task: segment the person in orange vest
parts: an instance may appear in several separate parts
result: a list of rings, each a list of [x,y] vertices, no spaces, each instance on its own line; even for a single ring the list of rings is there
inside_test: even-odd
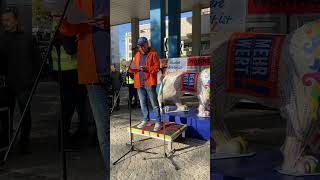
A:
[[[160,68],[160,61],[157,52],[152,48],[149,45],[147,38],[143,37],[139,37],[138,42],[139,49],[135,56],[132,64],[130,68],[129,67],[129,72],[134,73],[134,87],[137,88],[140,101],[140,104],[143,115],[143,121],[136,127],[141,128],[145,127],[150,119],[149,115],[149,111],[147,103],[148,101],[148,96],[151,103],[155,116],[155,125],[153,131],[160,131],[161,127],[160,107],[158,101],[156,89],[157,83],[157,75]]]
[[[111,84],[110,77],[110,18],[109,14],[110,6],[110,1],[92,0],[74,0],[74,7],[86,15],[89,19],[84,22],[81,22],[77,24],[72,24],[66,19],[64,19],[59,30],[62,34],[69,36],[78,35],[77,65],[78,73],[78,79],[80,84],[86,84],[91,107],[96,125],[98,139],[103,158],[105,165],[105,170],[107,174],[107,178],[110,174],[109,170],[110,162],[110,136],[109,138],[110,130],[110,118],[109,105],[111,101],[109,97],[111,93],[110,84]]]
[[[65,132],[66,140],[67,144],[77,142],[82,138],[86,136],[88,131],[88,112],[86,106],[87,91],[86,86],[78,83],[77,62],[76,58],[77,50],[77,37],[73,36],[69,37],[62,34],[58,30],[57,36],[54,42],[51,50],[51,54],[52,64],[52,73],[54,80],[59,81],[58,74],[59,69],[58,66],[59,54],[60,56],[61,67],[62,75],[62,84],[61,88],[64,99],[63,110],[63,120],[65,128]],[[76,132],[72,134],[70,133],[73,114],[75,111],[77,112],[79,121],[78,128]],[[55,14],[52,14],[52,30],[54,31],[57,26],[58,20],[55,16]]]

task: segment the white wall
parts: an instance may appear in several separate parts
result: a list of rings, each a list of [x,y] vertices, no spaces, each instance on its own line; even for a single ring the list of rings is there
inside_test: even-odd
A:
[[[111,62],[114,63],[120,63],[120,59],[119,46],[119,35],[118,28],[116,27],[111,27]]]

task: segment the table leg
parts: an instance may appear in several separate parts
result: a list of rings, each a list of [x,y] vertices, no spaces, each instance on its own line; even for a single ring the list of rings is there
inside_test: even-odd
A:
[[[185,138],[186,138],[185,129],[182,133],[182,137]]]
[[[169,141],[168,146],[168,150],[171,151],[172,149],[172,141]]]

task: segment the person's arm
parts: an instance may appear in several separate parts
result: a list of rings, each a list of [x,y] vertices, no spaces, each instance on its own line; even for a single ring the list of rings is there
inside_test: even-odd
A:
[[[122,80],[122,75],[119,71],[118,73],[119,79],[120,84],[122,84],[123,78]]]
[[[155,74],[159,72],[160,66],[160,61],[158,56],[157,53],[154,53],[153,58],[152,56],[153,65],[154,66],[152,66],[148,69],[147,70],[148,73]]]
[[[42,61],[40,50],[38,44],[38,43],[35,37],[32,37],[31,48],[32,46],[32,53],[31,58],[32,56],[32,62],[34,78],[35,78],[38,73],[39,73],[41,66],[42,62],[41,59]]]
[[[6,70],[7,66],[7,60],[6,56],[7,56],[5,52],[6,51],[5,48],[4,36],[1,35],[0,38],[0,58],[1,56],[0,61],[0,75],[5,75],[7,74]]]
[[[132,68],[132,66],[136,66],[135,63],[136,65],[137,58],[137,54],[136,54],[132,63],[131,62],[131,67],[129,67],[128,72],[133,73],[138,73],[139,71],[138,67],[134,68]]]
[[[137,69],[129,67],[128,72],[132,73],[136,73],[139,72],[139,69]]]
[[[63,20],[61,25],[59,29],[59,31],[63,34],[67,36],[72,36],[81,34],[85,34],[90,32],[91,27],[90,25],[85,23],[77,24],[72,24],[68,22],[65,20]]]

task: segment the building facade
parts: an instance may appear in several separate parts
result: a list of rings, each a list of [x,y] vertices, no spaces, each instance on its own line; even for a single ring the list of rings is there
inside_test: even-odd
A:
[[[111,62],[115,64],[119,64],[120,63],[120,59],[119,44],[119,34],[118,27],[114,26],[112,26],[110,31],[111,35]]]
[[[183,57],[190,56],[192,51],[192,17],[183,17],[185,18],[181,18],[181,53],[180,51],[181,57]],[[203,9],[202,11],[201,22],[201,44],[203,52],[209,49],[210,47],[210,42],[209,38],[210,30],[210,13],[209,9]],[[132,49],[131,36],[131,32],[127,32],[125,35],[125,57],[128,62],[132,57]],[[139,26],[139,37],[145,37],[149,39],[150,41],[151,33],[150,28],[150,24],[144,24]],[[164,39],[165,45],[164,49],[166,53],[166,57],[168,54],[168,41],[167,43],[168,35],[168,22],[166,19],[166,38]]]

